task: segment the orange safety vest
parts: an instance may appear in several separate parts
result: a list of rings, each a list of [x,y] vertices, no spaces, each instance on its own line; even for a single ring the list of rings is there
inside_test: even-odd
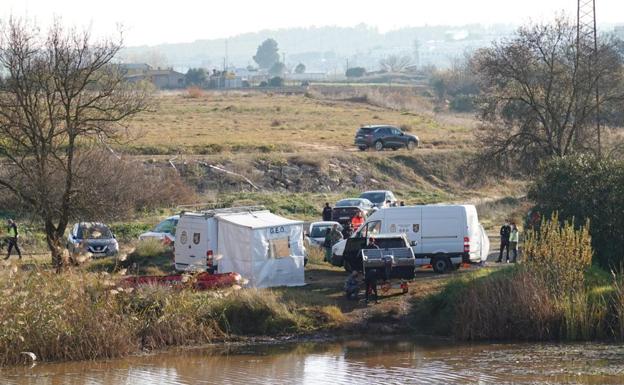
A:
[[[356,216],[351,219],[351,223],[353,230],[355,230],[360,227],[363,223],[364,222],[364,218]]]

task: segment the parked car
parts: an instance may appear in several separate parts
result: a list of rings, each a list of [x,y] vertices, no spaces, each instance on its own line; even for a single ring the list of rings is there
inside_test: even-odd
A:
[[[151,230],[147,232],[143,233],[139,235],[139,240],[153,239],[157,239],[169,244],[173,243],[175,239],[175,233],[176,229],[179,219],[179,215],[175,215],[169,217],[165,219],[159,223]]]
[[[380,209],[370,216],[357,232],[353,234],[351,238],[338,242],[332,248],[332,263],[339,265],[352,258],[348,255],[354,251],[346,248],[347,244],[364,245],[369,237],[379,234],[396,233],[402,233],[406,235],[413,246],[417,266],[432,264],[435,272],[442,273],[458,268],[463,263],[479,263],[487,259],[490,245],[487,235],[479,222],[475,205],[423,205],[421,206],[393,207]],[[359,238],[356,242],[352,238]]]
[[[369,200],[375,207],[380,208],[395,206],[397,202],[397,200],[392,191],[384,190],[375,190],[371,191],[367,191],[361,194],[360,198]]]
[[[119,245],[113,234],[107,225],[99,222],[81,222],[75,224],[70,232],[68,239],[67,248],[71,254],[77,254],[83,252],[88,252],[94,258],[113,256],[117,255],[119,251]]]
[[[318,247],[323,247],[324,242],[327,229],[331,229],[334,225],[338,225],[337,229],[342,232],[343,228],[338,222],[332,221],[320,221],[318,222],[312,222],[306,235],[307,242],[309,246]]]
[[[405,148],[412,150],[419,145],[419,139],[417,136],[405,133],[400,129],[396,127],[387,125],[370,125],[361,127],[357,132],[355,138],[355,144],[359,149],[363,151],[369,148],[373,148],[378,151],[388,148],[395,150],[401,148]]]
[[[373,203],[366,199],[358,198],[349,198],[347,199],[343,199],[337,202],[335,206],[332,210],[332,220],[339,223],[343,226],[345,226],[350,223],[353,217],[360,213],[365,217],[369,215],[373,210],[374,206]]]

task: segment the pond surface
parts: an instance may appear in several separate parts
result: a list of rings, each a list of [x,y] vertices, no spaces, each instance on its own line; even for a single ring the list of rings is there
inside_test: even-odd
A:
[[[410,336],[402,340],[380,341],[314,342],[307,343],[182,350],[159,354],[103,361],[44,364],[38,364],[33,367],[14,367],[0,370],[0,384],[33,385],[143,385],[152,384],[175,385],[220,384],[494,384],[624,384],[624,345],[606,344],[483,344],[461,345],[439,340],[413,340]]]

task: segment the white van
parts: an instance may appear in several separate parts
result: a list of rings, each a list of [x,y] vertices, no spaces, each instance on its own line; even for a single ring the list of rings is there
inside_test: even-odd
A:
[[[405,233],[413,246],[417,266],[432,264],[435,271],[440,273],[459,267],[462,262],[469,263],[476,263],[485,261],[489,252],[489,241],[483,228],[479,223],[476,209],[474,205],[424,205],[420,206],[410,206],[383,208],[372,214],[360,228],[350,238],[361,238],[365,240],[377,234]],[[335,245],[332,250],[336,261],[348,260],[348,256],[344,255],[347,242],[343,240]]]
[[[218,247],[218,223],[217,218],[221,215],[249,212],[255,212],[264,210],[264,207],[236,207],[238,208],[218,209],[196,212],[184,212],[180,215],[176,229],[174,253],[175,269],[181,271],[202,271],[206,270],[213,273],[216,269],[216,258]]]

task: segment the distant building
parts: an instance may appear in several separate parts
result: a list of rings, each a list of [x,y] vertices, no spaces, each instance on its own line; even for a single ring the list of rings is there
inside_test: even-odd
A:
[[[158,89],[168,89],[185,88],[185,75],[172,69],[152,69],[151,68],[135,73],[126,75],[126,79],[131,82],[148,81],[152,82]]]
[[[122,63],[118,65],[121,70],[122,70],[125,75],[132,75],[141,74],[145,72],[153,69],[153,67],[146,63]]]
[[[228,71],[218,71],[214,68],[208,80],[208,88],[215,89],[226,89],[243,88],[243,81],[242,77],[232,72]]]

